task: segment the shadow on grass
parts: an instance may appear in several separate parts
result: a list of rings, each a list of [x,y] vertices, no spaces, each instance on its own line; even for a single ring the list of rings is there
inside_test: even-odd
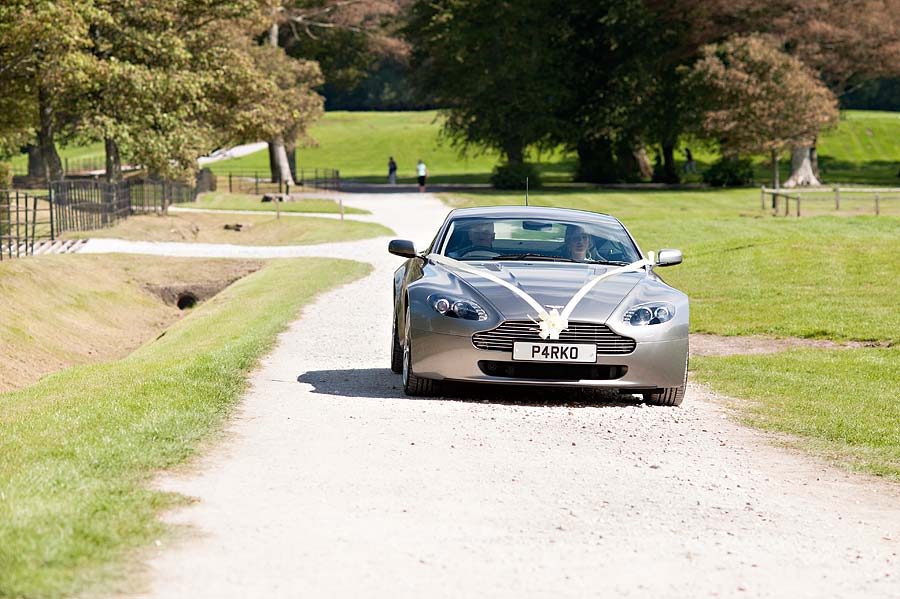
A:
[[[600,390],[584,391],[578,388],[558,387],[538,387],[492,384],[445,383],[440,396],[433,398],[419,398],[407,397],[403,392],[401,378],[386,368],[370,368],[366,369],[341,369],[309,371],[298,376],[297,382],[312,385],[314,393],[332,396],[355,398],[424,400],[437,399],[466,402],[511,405],[559,407],[624,407],[637,405],[641,402],[633,396]]]

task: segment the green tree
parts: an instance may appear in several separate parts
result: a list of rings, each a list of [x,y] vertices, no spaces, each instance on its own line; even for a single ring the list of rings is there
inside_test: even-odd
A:
[[[29,175],[57,179],[63,177],[62,164],[55,146],[57,134],[65,125],[63,114],[67,100],[58,92],[66,83],[82,75],[87,65],[83,53],[88,44],[89,27],[97,13],[92,1],[64,0],[12,0],[0,6],[0,83],[4,91],[4,97],[0,122],[0,143],[5,150],[24,141],[28,141],[29,161]]]
[[[405,33],[412,46],[412,63],[413,81],[426,100],[444,108],[444,133],[464,150],[475,146],[499,150],[510,165],[523,163],[528,146],[546,142],[559,124],[558,109],[567,90],[558,79],[563,69],[557,43],[560,32],[559,20],[547,17],[553,14],[549,0],[512,0],[501,2],[490,0],[421,0],[413,5]]]

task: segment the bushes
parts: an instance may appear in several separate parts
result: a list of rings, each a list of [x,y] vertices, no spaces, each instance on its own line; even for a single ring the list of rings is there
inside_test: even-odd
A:
[[[525,189],[526,185],[526,176],[528,179],[528,184],[529,188],[539,188],[542,184],[541,180],[535,165],[528,163],[508,163],[494,167],[490,180],[493,187],[497,189]]]
[[[7,189],[12,186],[12,182],[13,172],[10,163],[0,162],[0,189]]]
[[[712,186],[721,187],[729,187],[746,185],[752,183],[753,179],[753,168],[750,160],[739,158],[723,157],[704,172],[702,176],[704,181]]]

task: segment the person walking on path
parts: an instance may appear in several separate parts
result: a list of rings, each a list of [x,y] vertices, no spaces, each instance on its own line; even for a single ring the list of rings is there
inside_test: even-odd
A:
[[[425,188],[427,176],[427,168],[424,162],[419,158],[416,168],[419,188],[419,192],[425,192]]]
[[[692,153],[688,147],[685,150],[686,163],[684,165],[683,170],[685,174],[691,174],[696,173],[696,164],[693,157]]]
[[[396,180],[397,164],[392,156],[390,155],[388,165],[388,178],[389,184],[396,184]]]

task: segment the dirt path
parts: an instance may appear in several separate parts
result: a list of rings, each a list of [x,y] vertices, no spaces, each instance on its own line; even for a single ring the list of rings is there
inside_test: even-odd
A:
[[[765,435],[734,425],[703,388],[692,386],[681,409],[651,408],[638,404],[544,405],[542,399],[578,399],[550,391],[518,406],[515,395],[487,395],[468,400],[413,400],[403,396],[398,378],[387,369],[390,316],[390,276],[401,260],[386,253],[385,239],[309,249],[311,253],[352,254],[377,266],[372,276],[321,296],[285,334],[252,378],[252,387],[228,428],[230,436],[186,473],[165,477],[160,486],[198,498],[192,506],[169,515],[169,521],[190,526],[184,538],[161,546],[147,562],[149,597],[717,597],[900,597],[900,488],[841,472],[804,456],[773,447]],[[447,209],[428,196],[357,198],[401,236],[427,241]]]

